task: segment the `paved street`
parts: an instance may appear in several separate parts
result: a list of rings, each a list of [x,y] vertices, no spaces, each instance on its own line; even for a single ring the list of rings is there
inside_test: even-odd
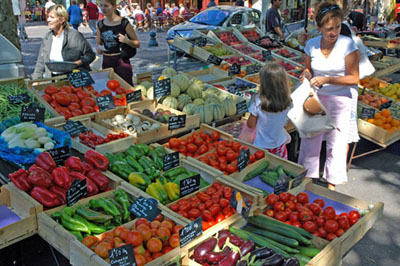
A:
[[[337,191],[371,202],[381,201],[385,203],[384,215],[376,224],[374,228],[346,255],[343,261],[343,265],[361,265],[365,266],[374,265],[399,265],[400,257],[400,199],[399,195],[400,191],[400,150],[400,144],[396,143],[390,149],[376,153],[354,160],[349,173],[349,183],[337,187]],[[157,40],[160,46],[156,48],[149,48],[147,45],[149,37],[147,33],[137,33],[141,42],[141,47],[132,61],[134,72],[138,73],[151,70],[158,71],[167,62],[167,46],[164,37],[165,33],[159,34]],[[26,29],[29,37],[29,41],[22,41],[23,58],[26,65],[27,75],[32,73],[41,42],[40,38],[47,32],[47,28],[46,24],[32,26],[28,25]],[[378,147],[373,144],[364,140],[359,143],[358,153],[363,150],[370,150]],[[80,28],[79,30],[86,36],[90,35],[89,28]],[[88,39],[92,46],[95,47],[95,39]]]

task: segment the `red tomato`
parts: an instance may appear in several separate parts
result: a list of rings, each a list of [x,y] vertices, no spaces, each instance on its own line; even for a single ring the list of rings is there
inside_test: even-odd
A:
[[[187,147],[188,152],[193,153],[197,151],[197,146],[191,143],[188,143],[186,147]]]
[[[310,221],[308,221],[303,224],[303,228],[307,231],[311,233],[315,232],[317,230],[317,226],[314,222]]]
[[[201,215],[200,210],[196,209],[197,208],[193,208],[191,209],[190,209],[188,213],[189,217],[197,219],[195,218],[197,218]]]
[[[199,132],[200,137],[203,139],[204,139],[208,136],[207,135],[205,132],[201,131],[202,132]]]
[[[296,204],[292,201],[290,200],[285,203],[285,204],[287,208],[293,211],[297,210],[296,209]]]
[[[218,160],[219,163],[227,163],[227,161],[226,157],[222,156],[219,156],[217,160]]]
[[[71,112],[67,109],[66,110],[62,109],[63,110],[58,110],[56,109],[58,113],[62,116],[64,116],[66,120],[67,120],[72,117],[72,116]]]
[[[330,207],[325,208],[323,212],[323,216],[327,219],[335,219],[336,215],[335,210],[334,208],[329,206]]]
[[[119,95],[127,93],[126,92],[126,90],[125,89],[120,87],[121,88],[117,88],[115,91],[116,94]]]
[[[280,201],[279,201],[275,203],[274,206],[274,210],[278,212],[280,211],[284,211],[285,207],[284,203]]]
[[[350,224],[348,218],[344,216],[339,216],[338,220],[337,220],[339,224],[340,228],[341,228],[345,230],[349,229],[350,228]]]
[[[275,213],[273,209],[268,209],[265,213],[266,215],[270,217],[274,217]]]
[[[220,205],[217,203],[213,204],[209,209],[209,210],[214,218],[221,210]]]
[[[285,192],[283,192],[279,194],[279,197],[280,201],[284,202],[284,203],[288,201],[289,199],[289,194]]]
[[[343,217],[343,216],[348,218],[349,219],[350,218],[348,214],[344,212],[339,215],[341,217]]]
[[[341,228],[339,228],[336,233],[337,238],[338,237],[342,236],[345,232],[345,230]]]
[[[349,218],[349,220],[350,226],[354,225],[358,220],[358,218]]]
[[[324,228],[327,232],[331,233],[335,233],[339,228],[339,225],[337,221],[330,219],[325,222]]]
[[[200,138],[195,138],[194,140],[194,144],[198,146],[200,146],[204,144],[204,141]]]
[[[301,223],[296,221],[297,222],[292,222],[292,225],[299,228],[303,228],[302,227]]]
[[[186,201],[186,202],[181,203],[183,204],[179,204],[179,211],[189,212],[188,211],[192,208],[191,207],[190,203]]]
[[[358,211],[353,211],[355,210],[351,211],[350,210],[349,217],[350,218],[355,218],[359,219],[360,217],[360,215]]]
[[[60,89],[61,92],[64,92],[70,94],[68,93],[72,93],[72,89],[68,86],[61,86]]]
[[[321,237],[326,237],[327,233],[325,229],[322,227],[320,227],[317,229]]]
[[[56,87],[52,85],[50,85],[46,87],[45,90],[45,94],[51,95],[55,94],[59,92],[59,89]]]
[[[83,106],[81,110],[82,110],[83,114],[87,114],[92,113],[95,111],[93,107],[89,106]]]
[[[76,110],[71,110],[71,113],[73,117],[83,115],[83,112],[79,109],[74,109]],[[103,143],[98,143],[101,144]]]
[[[210,161],[216,161],[217,159],[217,155],[215,153],[211,153],[207,155],[207,156]]]
[[[221,207],[221,208],[225,208],[229,206],[230,203],[229,202],[227,199],[221,198],[219,203]]]
[[[325,221],[324,217],[320,216],[316,218],[316,223],[319,227],[323,227],[325,223]]]
[[[210,161],[209,165],[211,165],[213,167],[217,169],[219,168],[219,163],[217,161],[211,160]]]
[[[74,93],[70,93],[67,95],[69,95],[71,102],[79,103],[80,101],[79,97],[75,94]]]
[[[220,162],[219,165],[219,169],[222,171],[226,171],[227,165],[227,163],[225,162]]]
[[[51,103],[52,99],[50,95],[46,94],[42,95],[42,97],[46,102]]]
[[[296,210],[299,212],[303,210],[304,208],[304,207],[301,203],[297,202],[296,205]]]
[[[88,106],[95,107],[96,105],[96,103],[94,99],[90,97],[85,97],[87,98],[83,98],[80,102],[80,104],[83,108],[83,106]]]
[[[219,145],[217,148],[217,154],[220,156],[225,156],[227,152],[227,148],[225,146]]]
[[[226,157],[229,162],[236,160],[234,159],[237,159],[238,155],[237,157],[237,153],[233,152],[235,151],[230,150],[228,152],[227,150]]]
[[[328,233],[326,237],[326,240],[331,241],[335,239],[336,238],[338,237],[336,235],[332,233]]]
[[[186,146],[180,146],[179,148],[179,152],[183,154],[185,154],[187,151]]]
[[[173,203],[168,207],[171,207],[169,208],[175,212],[178,212],[179,210],[179,205],[177,203]]]
[[[226,169],[229,174],[231,174],[237,171],[237,166],[232,164],[228,164]]]
[[[177,213],[186,218],[189,218],[189,216],[187,212],[183,211],[180,211]]]
[[[322,208],[324,208],[325,204],[324,200],[322,199],[316,199],[312,202],[317,204]]]
[[[302,204],[308,203],[309,202],[309,198],[307,193],[306,192],[302,192],[298,194],[297,197],[297,201]]]
[[[259,150],[254,153],[256,154],[254,154],[257,160],[264,158],[265,154],[263,151]]]
[[[207,146],[203,144],[203,146],[202,144],[199,148],[199,154],[203,154],[207,152],[208,150]]]
[[[287,215],[286,213],[282,211],[278,211],[277,213],[276,211],[274,218],[280,221],[285,222],[287,219]]]
[[[300,213],[300,220],[304,222],[309,221],[311,221],[313,219],[313,215],[311,211],[307,209],[303,209]]]
[[[179,139],[175,138],[170,138],[169,141],[169,147],[172,148],[178,148],[180,144],[180,143]]]
[[[84,91],[79,91],[76,93],[79,98],[79,99],[83,99],[91,96],[90,95],[88,92]]]
[[[275,206],[273,205],[279,200],[279,196],[275,194],[269,194],[266,199],[267,204],[271,206]]]
[[[200,160],[198,161],[200,161],[206,164],[209,164],[210,161],[209,161],[208,157],[202,157],[198,159]]]
[[[285,207],[284,212],[289,216],[292,211],[293,210],[288,209],[290,208],[286,208]]]
[[[203,210],[202,215],[202,219],[207,222],[212,221],[213,219],[211,212],[208,210]]]
[[[291,202],[292,200],[295,204],[297,201],[296,196],[290,193],[289,192],[289,198]]]
[[[238,142],[234,142],[232,146],[233,150],[237,152],[239,152],[241,147],[241,144]],[[254,161],[256,159],[254,155]]]
[[[254,155],[252,155],[254,154],[250,155],[249,162],[252,163],[256,161],[256,159]]]
[[[108,81],[106,85],[107,85],[107,89],[108,88],[113,91],[114,91],[118,88],[120,87],[120,83],[116,80],[112,79]]]
[[[211,137],[212,140],[214,141],[218,141],[220,138],[220,133],[216,131],[213,131]]]
[[[204,203],[200,203],[197,208],[200,209],[198,210],[202,212],[205,208],[205,204]]]
[[[316,215],[319,215],[322,211],[322,210],[319,204],[315,203],[313,203],[311,204],[309,209]]]
[[[292,223],[298,221],[299,221],[299,213],[297,212],[291,212],[289,215],[289,219]]]
[[[62,105],[67,106],[69,105],[71,101],[68,94],[64,92],[59,92],[53,95],[53,96],[56,102]]]

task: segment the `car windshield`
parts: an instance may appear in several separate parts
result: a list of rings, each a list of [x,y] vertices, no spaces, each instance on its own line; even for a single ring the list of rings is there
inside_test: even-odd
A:
[[[190,22],[201,24],[209,25],[218,26],[222,25],[223,23],[230,14],[232,12],[225,10],[218,10],[212,9],[214,10],[206,10],[197,15],[190,20]]]

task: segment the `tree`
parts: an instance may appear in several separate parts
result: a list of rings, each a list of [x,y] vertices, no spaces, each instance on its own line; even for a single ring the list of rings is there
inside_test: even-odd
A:
[[[0,0],[0,33],[6,38],[20,50],[21,50],[21,45],[18,37],[17,28],[17,22],[16,18],[13,13],[12,2],[11,0]]]

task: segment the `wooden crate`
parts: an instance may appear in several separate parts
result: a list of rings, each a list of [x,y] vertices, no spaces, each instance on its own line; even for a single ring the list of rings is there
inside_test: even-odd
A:
[[[139,84],[143,82],[144,81],[148,81],[152,83],[152,72],[143,72],[141,73],[136,73],[134,76],[134,82],[135,84]]]
[[[135,133],[131,134],[135,140],[135,144],[144,143],[149,143],[157,141],[162,139],[168,137],[168,135],[164,135],[169,132],[168,130],[168,126],[155,121],[149,118],[137,113],[132,112],[127,106],[122,108],[114,109],[109,111],[95,114],[94,119],[96,123],[104,127],[116,132],[124,132],[119,129],[103,121],[103,119],[112,119],[115,115],[120,114],[126,114],[131,113],[139,117],[143,121],[147,121],[151,123],[151,124],[156,123],[160,125],[160,128],[149,131],[139,133]]]
[[[396,43],[392,43],[391,40],[399,40],[400,38],[388,39],[381,38],[377,38],[372,36],[364,36],[362,38],[364,45],[368,46],[375,47],[390,49],[400,49],[400,44]]]
[[[69,244],[70,254],[69,258],[71,264],[79,266],[84,265],[90,266],[91,265],[110,265],[108,263],[84,245],[78,240],[75,237]],[[153,266],[160,265],[168,261],[172,260],[176,257],[182,253],[179,247],[177,247],[169,252],[145,265]],[[176,224],[187,225],[187,223],[178,218],[177,215],[168,210],[164,206],[159,206],[164,217],[168,218],[174,221]],[[122,225],[129,229],[134,224],[136,220],[134,220]],[[126,192],[131,195],[136,199],[140,196],[129,191]],[[121,187],[121,189],[125,190],[125,187]],[[61,228],[65,231],[67,230]],[[84,202],[81,203],[84,204]]]
[[[161,109],[169,111],[174,114],[177,115],[184,115],[185,113],[175,109],[166,106],[161,104],[157,104],[155,101],[151,100],[144,100],[146,101],[137,102],[129,104],[129,109],[132,111],[138,110],[142,112],[145,108],[146,109],[150,110],[153,114],[157,111],[156,110],[161,108]],[[170,132],[160,132],[160,134],[167,135],[166,137],[171,136],[196,128],[200,126],[200,117],[198,114],[192,115],[187,115],[186,113],[186,126],[183,128],[171,130],[168,130],[168,122],[163,124],[167,125],[167,126],[166,130]]]
[[[18,86],[21,86],[26,84],[24,78],[22,77],[18,78],[8,78],[0,79],[0,85],[3,85],[14,84]]]
[[[206,69],[198,70],[187,72],[185,74],[189,75],[193,78],[196,78],[201,80],[205,83],[209,83],[210,84],[231,79],[231,77],[227,76],[226,72],[223,71],[215,67],[211,67]]]
[[[388,146],[391,144],[400,140],[400,130],[397,130],[390,134],[384,129],[377,126],[364,120],[360,119],[358,119],[358,131],[361,136],[376,143],[381,145]]]
[[[0,194],[0,205],[4,205],[14,212],[18,216],[19,216],[21,220],[0,228],[0,250],[8,246],[18,242],[33,235],[37,233],[38,230],[37,217],[36,218],[37,213],[42,211],[42,206],[39,204],[34,204],[27,200],[27,195],[17,188],[14,184],[10,183],[1,187]]]
[[[107,89],[106,84],[108,80],[112,79],[116,80],[120,83],[120,87],[121,87],[127,90],[134,90],[134,88],[117,74],[115,73],[113,68],[107,68],[98,71],[94,71],[90,72],[90,74],[95,82],[95,83],[91,85],[95,88],[94,89],[100,93],[102,90]]]

